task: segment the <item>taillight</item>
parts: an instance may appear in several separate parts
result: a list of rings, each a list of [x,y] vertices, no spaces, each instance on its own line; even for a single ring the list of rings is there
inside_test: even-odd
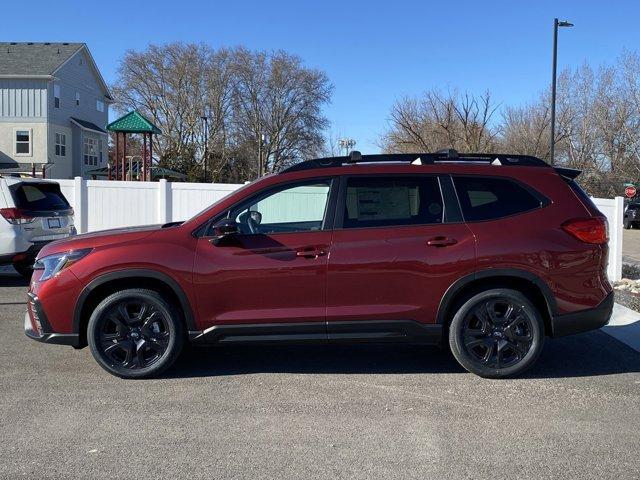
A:
[[[605,244],[608,240],[608,228],[606,218],[602,217],[593,217],[589,218],[580,218],[568,220],[562,224],[561,228],[579,240],[591,244]]]
[[[8,222],[15,225],[26,224],[34,222],[36,219],[17,208],[1,208],[0,213]]]

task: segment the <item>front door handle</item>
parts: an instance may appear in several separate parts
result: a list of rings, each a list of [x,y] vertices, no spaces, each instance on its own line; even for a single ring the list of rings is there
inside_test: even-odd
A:
[[[454,245],[457,243],[457,240],[455,239],[443,236],[438,236],[429,240],[427,243],[428,246],[443,247]]]
[[[296,250],[296,257],[309,258],[314,259],[320,256],[326,255],[326,250],[319,248],[315,248],[311,247],[306,249]]]

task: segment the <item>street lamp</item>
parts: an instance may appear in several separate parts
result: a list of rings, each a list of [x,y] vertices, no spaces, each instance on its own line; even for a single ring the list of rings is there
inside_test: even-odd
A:
[[[551,123],[550,130],[551,128],[550,137],[550,161],[552,166],[554,163],[555,137],[555,115],[556,93],[556,86],[557,54],[557,45],[558,27],[573,27],[574,25],[567,21],[559,21],[558,18],[554,18],[553,45],[552,77],[551,96]]]
[[[261,132],[258,139],[258,173],[257,178],[261,178],[263,174],[264,169],[266,163],[263,159],[263,146],[267,146],[267,135]]]
[[[338,141],[339,148],[345,150],[345,155],[348,156],[350,151],[351,151],[356,144],[356,141],[352,139],[344,138]]]
[[[208,116],[204,115],[200,117],[204,122],[204,147],[203,162],[204,180],[205,184],[207,181],[207,167],[208,145]]]

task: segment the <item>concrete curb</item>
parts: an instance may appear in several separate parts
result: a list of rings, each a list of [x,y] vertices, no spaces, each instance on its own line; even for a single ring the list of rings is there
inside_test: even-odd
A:
[[[608,325],[602,328],[603,331],[623,343],[624,343],[640,353],[640,313],[615,302],[612,316]]]

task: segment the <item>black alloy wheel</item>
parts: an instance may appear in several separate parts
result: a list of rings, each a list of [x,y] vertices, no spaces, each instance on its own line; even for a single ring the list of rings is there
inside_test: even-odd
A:
[[[518,374],[533,364],[540,352],[544,338],[544,329],[542,320],[538,311],[520,292],[506,289],[495,289],[475,295],[462,305],[451,324],[449,339],[453,354],[463,367],[472,372],[485,377],[498,378]]]
[[[177,357],[181,349],[183,341],[183,330],[179,317],[173,308],[154,291],[138,289],[131,289],[115,293],[109,296],[98,305],[92,315],[88,327],[88,341],[93,355],[100,365],[112,374],[125,378],[140,378],[157,375],[170,366]]]

